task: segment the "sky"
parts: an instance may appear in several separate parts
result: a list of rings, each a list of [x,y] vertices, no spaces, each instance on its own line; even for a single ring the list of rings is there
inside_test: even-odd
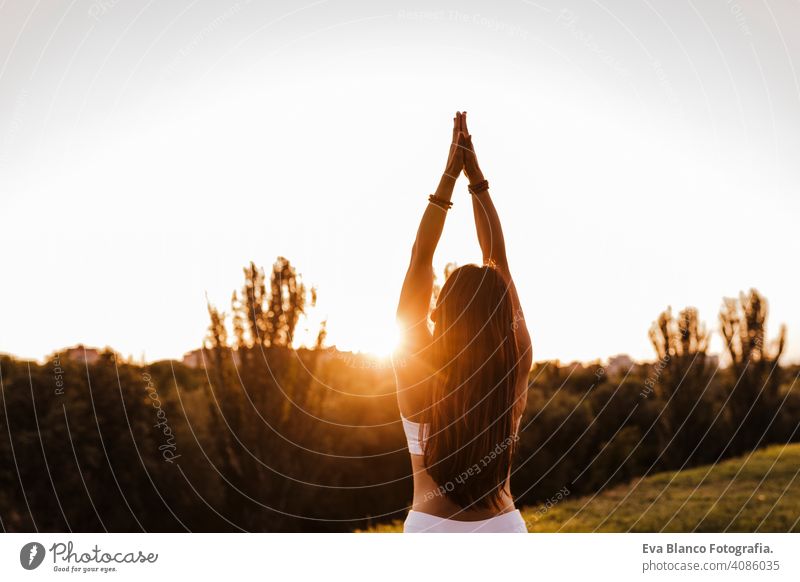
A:
[[[199,345],[207,327],[206,297],[224,310],[249,260],[268,269],[278,255],[287,256],[319,294],[319,304],[300,325],[313,337],[322,318],[328,320],[329,342],[345,349],[382,352],[390,348],[395,307],[419,219],[445,165],[454,111],[466,109],[476,150],[502,220],[512,270],[532,334],[536,359],[591,360],[625,352],[640,360],[653,358],[646,331],[663,308],[695,305],[715,336],[711,351],[720,350],[717,315],[723,298],[755,286],[770,301],[770,337],[782,322],[788,326],[787,360],[800,361],[800,278],[797,273],[800,163],[800,3],[786,1],[507,2],[269,2],[137,2],[121,0],[29,2],[10,0],[0,6],[0,351],[38,360],[53,350],[81,342],[149,360],[178,357]],[[464,177],[458,183],[434,265],[481,260]]]

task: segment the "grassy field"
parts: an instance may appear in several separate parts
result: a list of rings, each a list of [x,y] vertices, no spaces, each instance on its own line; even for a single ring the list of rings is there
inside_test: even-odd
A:
[[[800,444],[765,448],[744,457],[727,460],[716,465],[699,467],[677,472],[665,472],[612,488],[598,494],[577,498],[566,497],[550,507],[526,507],[521,510],[531,532],[659,532],[720,532],[800,532]],[[369,529],[374,532],[400,532],[403,524],[397,521]]]

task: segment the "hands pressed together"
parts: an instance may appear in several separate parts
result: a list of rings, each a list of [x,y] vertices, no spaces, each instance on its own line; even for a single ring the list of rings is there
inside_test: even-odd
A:
[[[463,171],[471,184],[476,184],[484,179],[480,169],[472,142],[472,138],[467,129],[467,112],[457,112],[454,121],[453,135],[446,167],[444,173],[454,179]]]

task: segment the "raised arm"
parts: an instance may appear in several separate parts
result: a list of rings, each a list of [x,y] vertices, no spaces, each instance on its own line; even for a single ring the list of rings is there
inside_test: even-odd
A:
[[[520,354],[520,365],[527,375],[532,363],[532,355],[531,340],[517,291],[510,273],[501,223],[487,186],[478,193],[472,195],[473,211],[478,238],[483,257],[484,264],[494,263],[508,285],[514,311],[515,327],[515,334]],[[469,180],[470,188],[477,187],[481,190],[481,184],[485,179],[477,160],[471,137],[467,131],[466,111],[462,117],[462,130],[465,134],[464,141],[466,145],[464,160],[464,171]]]
[[[419,344],[430,337],[427,325],[427,317],[430,304],[434,277],[432,263],[433,256],[441,235],[456,179],[462,170],[464,155],[464,136],[461,131],[462,119],[461,113],[457,113],[455,118],[451,144],[446,166],[432,200],[428,203],[419,225],[412,250],[410,262],[402,288],[397,313],[397,320],[404,337],[404,346],[412,350],[418,349]]]

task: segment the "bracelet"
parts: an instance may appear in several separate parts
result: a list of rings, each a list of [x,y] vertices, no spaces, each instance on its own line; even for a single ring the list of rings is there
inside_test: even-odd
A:
[[[474,184],[470,184],[468,187],[470,194],[475,195],[479,194],[488,190],[489,186],[488,180],[483,180]]]
[[[429,202],[441,208],[446,211],[450,209],[453,204],[451,201],[438,197],[433,194],[428,197]]]

